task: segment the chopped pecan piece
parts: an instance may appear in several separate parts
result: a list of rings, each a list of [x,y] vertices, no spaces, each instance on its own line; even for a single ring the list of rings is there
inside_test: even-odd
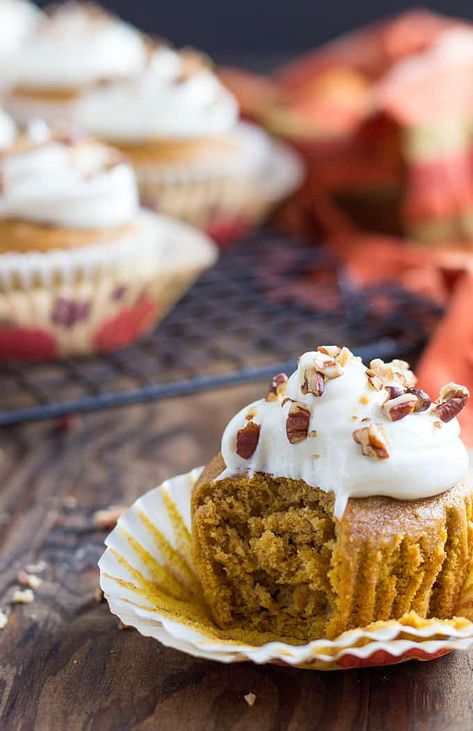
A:
[[[407,393],[415,395],[417,399],[417,404],[415,410],[417,412],[422,412],[427,410],[431,405],[431,399],[429,395],[423,390],[418,388],[411,387],[407,389]]]
[[[287,375],[283,373],[279,373],[273,377],[269,386],[265,399],[267,401],[274,401],[278,399],[285,391],[286,384],[288,380]]]
[[[418,403],[418,399],[414,394],[402,393],[401,394],[393,398],[388,399],[382,406],[383,412],[388,419],[392,421],[397,421],[414,412]]]
[[[389,458],[388,444],[381,425],[368,423],[367,424],[353,431],[353,438],[355,442],[361,446],[361,450],[363,455],[379,459],[384,459]]]
[[[386,401],[394,399],[402,395],[405,391],[405,389],[399,386],[386,386],[385,389],[387,393]]]
[[[314,368],[328,380],[340,377],[343,373],[343,368],[338,361],[329,355],[321,352],[316,352],[314,359]]]
[[[448,422],[457,416],[459,412],[463,409],[466,404],[470,394],[466,387],[451,382],[442,387],[439,397],[433,409],[442,422]]]
[[[309,393],[317,397],[322,396],[325,388],[325,380],[323,374],[318,371],[314,365],[305,369],[303,375],[303,382],[301,386],[301,391],[304,395]]]
[[[293,444],[300,442],[306,439],[308,434],[310,419],[310,411],[305,404],[299,402],[293,401],[290,406],[286,422],[286,431],[287,437],[290,443]]]
[[[372,390],[379,391],[383,388],[383,382],[380,377],[376,375],[375,370],[367,369],[366,373],[367,373],[368,382],[369,386]]]
[[[410,369],[408,362],[397,359],[390,362],[386,363],[380,359],[375,359],[370,362],[369,372],[368,375],[372,374],[381,380],[382,384],[386,385],[393,381],[406,388],[415,386],[416,382],[416,377]]]
[[[328,355],[338,362],[341,366],[345,366],[348,361],[353,355],[349,349],[345,346],[341,347],[337,346],[317,346],[317,351],[322,353]]]
[[[259,440],[260,432],[260,426],[251,420],[246,426],[238,430],[236,441],[236,451],[238,455],[244,459],[249,459],[254,454]]]

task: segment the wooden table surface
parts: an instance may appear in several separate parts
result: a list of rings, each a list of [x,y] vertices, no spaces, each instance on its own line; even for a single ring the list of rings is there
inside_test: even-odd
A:
[[[0,480],[0,608],[7,608],[19,570],[32,562],[45,561],[43,581],[30,605],[13,605],[7,626],[0,633],[0,731],[103,731],[129,729],[173,731],[281,730],[306,731],[404,731],[471,731],[473,727],[473,655],[457,653],[429,663],[408,662],[399,666],[325,673],[243,663],[229,666],[195,659],[146,639],[133,630],[122,631],[106,605],[97,599],[98,577],[97,566],[105,534],[94,526],[93,513],[114,503],[129,504],[139,495],[164,479],[206,461],[216,451],[222,429],[237,407],[260,394],[262,385],[254,385],[82,417],[68,430],[41,423],[1,431]],[[251,691],[257,699],[250,707],[243,696]]]

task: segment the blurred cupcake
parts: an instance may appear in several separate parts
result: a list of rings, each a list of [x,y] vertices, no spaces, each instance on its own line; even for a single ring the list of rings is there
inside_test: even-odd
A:
[[[9,55],[2,65],[2,84],[8,88],[7,110],[21,122],[37,116],[55,124],[74,121],[74,114],[77,101],[86,90],[107,80],[126,77],[135,73],[142,67],[146,56],[146,42],[138,31],[94,4],[71,1],[51,8],[35,27],[35,31],[27,46]]]
[[[87,131],[119,148],[135,164],[143,205],[195,224],[220,240],[233,237],[243,229],[254,224],[280,199],[292,191],[300,181],[301,171],[299,161],[292,152],[274,143],[260,128],[238,122],[239,112],[236,100],[222,85],[205,59],[193,51],[176,51],[166,47],[158,47],[151,54],[146,67],[132,79],[100,86],[85,96],[78,108],[78,121]]]
[[[4,59],[7,55],[15,52],[21,48],[32,32],[41,15],[39,9],[34,5],[26,0],[0,0],[0,58]]]
[[[19,134],[9,118],[0,115],[0,173],[2,184],[0,195],[0,358],[45,359],[60,356],[103,351],[128,344],[146,332],[163,315],[197,274],[214,260],[213,247],[199,234],[180,230],[159,216],[140,210],[135,179],[132,169],[115,150],[87,138],[74,138],[52,133],[44,123],[31,123],[26,132]]]

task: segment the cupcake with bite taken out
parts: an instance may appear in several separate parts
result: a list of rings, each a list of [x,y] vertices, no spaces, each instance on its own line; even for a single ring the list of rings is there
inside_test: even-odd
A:
[[[5,115],[0,115],[0,359],[43,359],[110,350],[131,343],[150,329],[202,269],[214,262],[213,246],[201,236],[140,208],[134,172],[117,151],[86,137],[74,137],[53,132],[42,122],[33,123],[22,131]]]
[[[87,90],[108,81],[133,75],[143,66],[146,56],[146,42],[140,32],[92,3],[72,1],[51,6],[36,25],[28,43],[2,61],[2,86],[7,89],[6,108],[18,121],[25,122],[34,117],[40,117],[55,125],[74,124],[77,102]]]
[[[238,121],[239,111],[235,98],[223,87],[206,58],[191,50],[177,51],[165,46],[158,46],[151,51],[146,66],[131,78],[97,87],[84,96],[78,108],[77,122],[88,132],[121,150],[133,163],[137,176],[143,204],[150,208],[189,222],[208,232],[220,241],[230,239],[259,220],[274,204],[294,190],[301,178],[301,168],[298,158],[284,146],[274,143],[262,129]]]
[[[463,591],[472,573],[473,543],[473,489],[467,478],[468,458],[456,417],[470,396],[466,388],[449,382],[434,401],[416,385],[416,378],[405,361],[372,361],[368,368],[346,348],[327,346],[304,354],[291,378],[278,374],[265,397],[243,408],[230,422],[223,435],[221,453],[203,470],[192,495],[192,537],[194,562],[213,621],[220,629],[254,642],[283,638],[298,644],[322,637],[333,639],[349,628],[363,627],[375,621],[399,619],[411,611],[424,618],[450,619],[456,615],[471,616],[471,608],[463,602]]]

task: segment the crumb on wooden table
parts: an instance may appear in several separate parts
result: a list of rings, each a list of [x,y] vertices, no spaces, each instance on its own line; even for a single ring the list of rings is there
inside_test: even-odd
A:
[[[30,574],[40,574],[44,572],[47,566],[46,562],[45,562],[41,560],[36,563],[32,563],[27,565],[25,568],[26,572]]]
[[[36,589],[40,587],[42,583],[42,579],[40,579],[37,575],[30,573],[25,570],[22,570],[17,573],[17,580],[20,585],[27,587],[31,589]]]
[[[244,696],[244,698],[246,702],[250,707],[254,705],[256,700],[256,696],[254,693],[250,692]]]
[[[30,589],[16,589],[13,594],[11,600],[13,604],[31,604],[34,600],[34,592]]]
[[[101,530],[110,530],[114,528],[119,518],[126,508],[126,506],[120,505],[110,505],[109,507],[95,512],[93,516],[94,525]]]
[[[6,626],[8,622],[8,615],[0,609],[0,630],[3,630]]]

